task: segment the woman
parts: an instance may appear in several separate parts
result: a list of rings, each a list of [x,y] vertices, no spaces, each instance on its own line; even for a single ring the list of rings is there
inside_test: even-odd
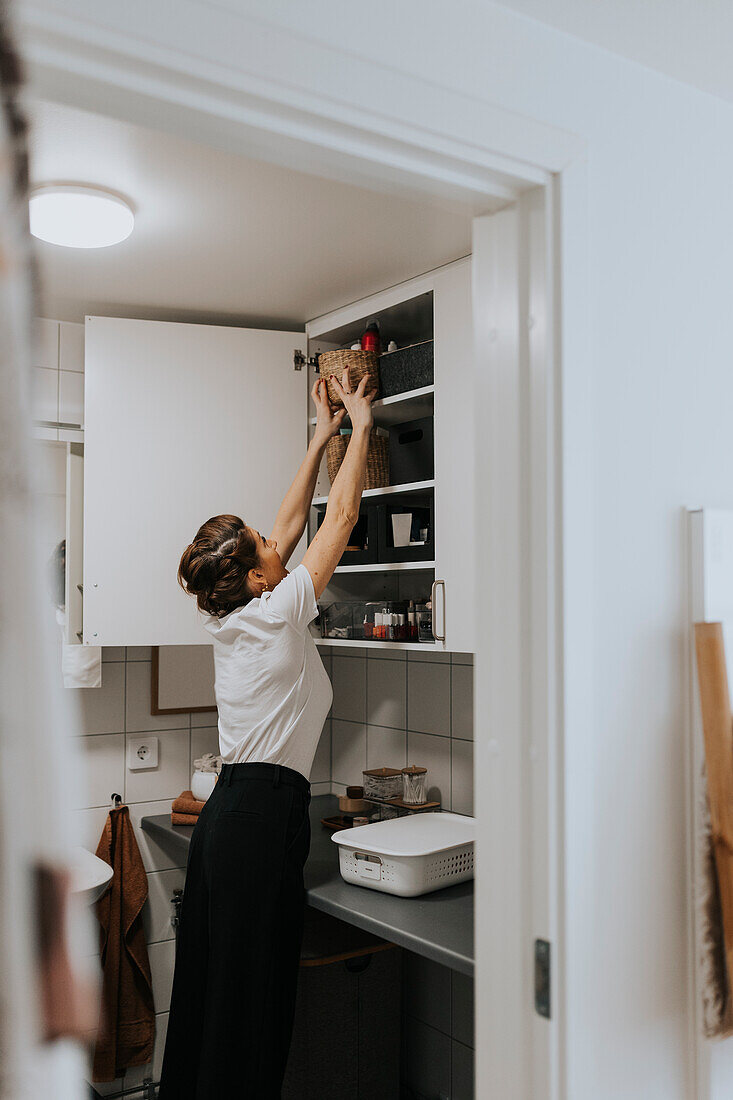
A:
[[[322,379],[313,388],[318,423],[305,459],[280,508],[269,540],[231,514],[215,517],[205,522],[180,560],[179,581],[208,615],[204,623],[213,636],[222,772],[193,832],[188,862],[159,1100],[276,1100],[279,1096],[290,1043],[303,924],[303,868],[310,848],[310,768],[332,699],[331,685],[309,631],[319,599],[343,553],[359,513],[372,415],[366,377],[352,393],[347,370],[337,387],[346,408],[333,413]],[[331,489],[325,519],[299,566],[289,574],[285,566],[304,531],[325,446],[349,412],[353,431],[345,458]]]

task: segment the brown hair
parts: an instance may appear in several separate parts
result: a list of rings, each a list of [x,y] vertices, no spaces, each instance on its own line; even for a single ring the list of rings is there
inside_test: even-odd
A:
[[[248,589],[247,578],[249,571],[259,564],[257,541],[239,517],[225,514],[210,518],[199,529],[193,541],[184,551],[178,569],[178,581],[187,593],[196,596],[199,609],[219,618],[248,603],[252,596]]]

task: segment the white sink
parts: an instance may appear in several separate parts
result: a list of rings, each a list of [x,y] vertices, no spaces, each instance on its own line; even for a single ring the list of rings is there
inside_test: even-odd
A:
[[[71,890],[84,904],[93,905],[106,891],[113,877],[113,870],[108,864],[87,850],[81,847],[74,847],[70,861],[71,879]]]

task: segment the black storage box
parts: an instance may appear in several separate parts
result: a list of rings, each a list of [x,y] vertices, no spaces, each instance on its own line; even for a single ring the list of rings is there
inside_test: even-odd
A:
[[[380,397],[388,397],[434,384],[434,344],[432,340],[402,348],[395,351],[382,354],[379,361],[380,381]]]
[[[350,538],[350,545],[361,548],[357,549],[346,549],[339,563],[342,566],[371,564],[377,560],[378,530],[376,517],[373,507],[363,504],[359,514],[359,518]],[[320,529],[326,514],[326,507],[318,505],[318,529]]]
[[[400,1100],[401,1003],[401,953],[398,948],[332,917],[307,907],[292,1042],[280,1100]]]
[[[391,428],[389,434],[390,468],[390,482],[395,485],[434,479],[433,417],[426,417],[397,425]]]

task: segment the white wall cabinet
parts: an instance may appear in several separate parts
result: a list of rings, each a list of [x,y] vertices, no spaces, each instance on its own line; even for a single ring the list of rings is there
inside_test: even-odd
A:
[[[434,342],[434,385],[376,402],[374,412],[376,425],[390,426],[432,414],[434,431],[435,560],[408,566],[340,566],[335,577],[335,595],[368,599],[409,598],[420,593],[434,593],[433,626],[438,649],[472,652],[475,648],[474,583],[475,530],[474,526],[473,327],[470,258],[466,258],[320,317],[307,325],[310,354],[345,345],[360,334],[368,319],[378,318],[385,339],[396,333],[399,345],[431,338]],[[323,470],[317,491],[327,495],[328,479]],[[381,644],[393,648],[396,643],[366,643],[373,646]],[[329,640],[335,647],[349,643]]]
[[[185,597],[175,576],[182,551],[207,517],[231,511],[265,532],[270,530],[277,509],[303,456],[307,440],[309,371],[294,369],[294,350],[306,348],[305,334],[149,321],[88,317],[85,341],[84,577],[84,642],[101,645],[195,645],[209,641],[192,598]],[[411,333],[434,337],[434,386],[377,403],[376,423],[393,424],[434,414],[435,560],[409,565],[340,567],[334,580],[333,599],[343,587],[354,598],[374,598],[374,592],[410,597],[435,591],[433,619],[437,648],[460,651],[474,650],[473,557],[475,550],[473,503],[473,337],[470,259],[464,259],[307,324],[308,351],[343,345],[373,316],[387,319],[408,343]],[[327,495],[328,479],[322,471],[317,491]]]
[[[85,340],[84,603],[84,643],[102,646],[205,644],[211,640],[201,623],[194,598],[184,595],[176,580],[180,555],[207,517],[232,512],[268,534],[281,500],[304,453],[307,372],[294,370],[293,351],[303,345],[303,333],[88,317]]]

